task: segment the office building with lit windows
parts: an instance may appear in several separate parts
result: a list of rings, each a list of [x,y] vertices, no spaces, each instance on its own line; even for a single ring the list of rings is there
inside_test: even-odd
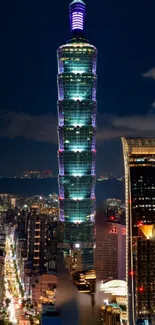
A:
[[[95,162],[96,150],[95,146],[96,124],[96,111],[97,107],[96,98],[96,87],[97,77],[96,73],[97,51],[95,47],[88,42],[84,35],[84,23],[86,11],[86,4],[81,0],[73,0],[69,7],[71,32],[71,39],[64,45],[60,46],[57,52],[58,64],[58,75],[57,79],[58,83],[58,126],[59,148],[58,154],[59,164],[59,191],[60,213],[60,218],[63,242],[61,246],[64,252],[67,257],[72,255],[72,249],[81,251],[82,268],[91,269],[94,263],[94,254],[93,250],[94,242],[94,222],[95,200]]]
[[[126,229],[125,225],[117,224],[119,223],[113,222],[103,221],[102,223],[96,224],[96,237],[95,260],[95,265],[96,275],[98,280],[105,281],[113,279],[125,280],[125,266],[126,256],[125,251],[126,233]]]
[[[128,286],[128,320],[129,324],[155,324],[155,266],[154,262],[155,254],[155,232],[154,228],[155,220],[155,139],[137,138],[122,138],[123,148],[124,153],[125,173],[126,208],[126,226],[127,230],[126,253],[126,273]]]
[[[34,211],[33,211],[28,214],[27,231],[27,263],[28,261],[30,266],[29,270],[31,274],[40,274],[45,272],[46,270],[46,251],[47,231],[47,216],[45,215],[38,214]]]

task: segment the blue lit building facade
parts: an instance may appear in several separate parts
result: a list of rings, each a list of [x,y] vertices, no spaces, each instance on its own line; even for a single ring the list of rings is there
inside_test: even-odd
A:
[[[95,182],[96,178],[95,171],[95,165],[96,149],[95,145],[96,131],[96,111],[97,107],[96,96],[96,89],[97,77],[96,73],[97,51],[95,47],[89,43],[85,37],[83,32],[86,9],[85,3],[81,0],[74,0],[69,6],[70,14],[71,38],[65,45],[60,46],[57,52],[58,64],[58,75],[57,79],[58,83],[58,126],[59,148],[58,154],[59,166],[59,191],[60,213],[60,219],[62,234],[62,248],[64,253],[68,254],[73,250],[77,249],[81,250],[82,260],[82,267],[90,269],[94,266],[94,253],[93,249],[94,243],[94,224],[95,202]]]

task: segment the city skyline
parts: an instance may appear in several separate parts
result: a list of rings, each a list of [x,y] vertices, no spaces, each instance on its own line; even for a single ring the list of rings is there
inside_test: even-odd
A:
[[[133,0],[126,4],[122,0],[118,3],[107,4],[100,0],[64,0],[54,6],[49,0],[24,4],[17,0],[16,5],[3,6],[1,21],[2,25],[2,47],[5,53],[1,52],[2,74],[0,105],[0,139],[1,143],[0,178],[0,259],[0,292],[1,298],[0,323],[9,324],[44,325],[49,322],[79,325],[83,324],[150,325],[155,324],[155,267],[154,263],[155,251],[155,177],[154,173],[155,161],[155,65],[154,61],[155,47],[153,43],[153,27],[155,3],[151,0],[151,8],[146,6],[144,0],[135,5]],[[119,177],[113,175],[125,175]]]
[[[17,2],[16,7],[9,11],[8,6],[3,2],[1,13],[2,36],[1,71],[0,128],[0,135],[2,158],[0,163],[1,175],[9,174],[13,175],[25,169],[52,169],[55,174],[58,172],[57,165],[56,101],[57,96],[56,81],[56,62],[55,53],[59,44],[63,43],[69,33],[67,8],[69,3],[67,0],[62,2],[62,9],[59,14],[59,20],[52,13],[52,5],[50,1],[45,4],[34,1],[29,11],[29,3],[23,4]],[[118,137],[130,135],[136,136],[150,136],[154,134],[154,106],[154,84],[155,73],[154,64],[155,47],[152,41],[153,37],[153,14],[155,5],[152,0],[149,7],[142,1],[135,2],[131,1],[126,4],[121,0],[117,9],[114,2],[106,4],[99,0],[89,2],[86,33],[91,36],[91,41],[99,48],[98,73],[99,78],[98,89],[98,117],[97,152],[97,173],[106,170],[114,173],[121,174],[123,170],[123,164],[121,143]],[[55,10],[59,13],[59,3],[55,3]],[[90,17],[94,15],[93,25]],[[139,3],[141,10],[141,15],[139,15]],[[106,143],[102,141],[106,138]],[[106,151],[106,156],[102,154]],[[33,14],[35,10],[35,18]]]

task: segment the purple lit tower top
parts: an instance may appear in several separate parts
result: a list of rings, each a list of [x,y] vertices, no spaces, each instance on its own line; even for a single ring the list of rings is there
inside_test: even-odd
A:
[[[86,12],[86,4],[81,0],[73,0],[70,5],[69,10],[70,8],[70,23],[71,31],[79,31],[77,30],[83,31],[84,27],[84,23]]]

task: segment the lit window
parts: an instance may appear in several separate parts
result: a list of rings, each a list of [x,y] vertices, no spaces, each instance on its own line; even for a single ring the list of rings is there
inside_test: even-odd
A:
[[[126,235],[126,228],[122,228],[122,235]]]

